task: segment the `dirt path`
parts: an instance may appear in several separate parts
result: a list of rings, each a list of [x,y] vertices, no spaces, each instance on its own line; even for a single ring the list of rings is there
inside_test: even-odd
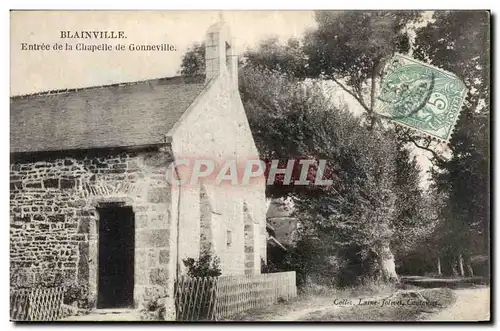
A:
[[[456,302],[451,306],[435,314],[429,316],[424,320],[431,321],[488,321],[490,318],[490,287],[482,287],[480,288],[474,288],[454,290],[457,297]]]
[[[309,314],[318,311],[327,310],[337,308],[333,305],[331,297],[313,297],[303,298],[304,297],[282,304],[274,305],[261,309],[249,312],[231,319],[229,320],[252,321],[296,321]]]
[[[335,298],[345,298],[349,297],[352,301],[357,301],[361,296],[349,296],[346,294],[336,294],[338,295],[326,296],[313,296],[305,298],[303,297],[290,302],[278,305],[274,305],[262,310],[250,312],[243,316],[239,316],[233,320],[254,321],[302,321],[311,316],[321,316],[326,313],[330,313],[334,311],[342,309],[346,307],[338,304],[334,304]],[[379,295],[363,296],[363,298],[379,299],[388,295],[377,294]]]
[[[318,305],[315,305],[311,307],[306,306],[302,306],[296,307],[290,311],[284,314],[278,315],[273,318],[272,321],[298,321],[303,320],[303,318],[311,314],[315,314],[324,312],[328,311],[332,311],[340,307],[332,304],[331,300],[326,301],[328,302],[324,302]]]
[[[486,287],[471,288],[454,290],[456,301],[449,307],[437,312],[430,310],[426,312],[414,312],[409,305],[404,309],[391,309],[387,307],[383,309],[372,308],[365,306],[353,310],[348,306],[335,305],[332,301],[336,298],[348,297],[356,302],[356,296],[338,295],[315,297],[303,297],[288,303],[272,306],[262,310],[250,312],[233,320],[244,321],[273,321],[340,320],[362,321],[367,320],[379,321],[402,320],[410,320],[414,319],[432,321],[486,321],[490,319],[489,306],[489,299],[490,289]],[[362,296],[364,300],[379,301],[383,298],[387,298],[387,294],[371,295]],[[438,289],[422,289],[419,291],[433,291]],[[445,298],[442,293],[439,297],[442,301]]]

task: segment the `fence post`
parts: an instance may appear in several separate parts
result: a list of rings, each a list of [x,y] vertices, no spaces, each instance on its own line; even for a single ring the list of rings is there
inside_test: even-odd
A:
[[[289,299],[296,295],[295,272],[251,275],[210,277],[205,278],[185,277],[180,278],[176,283],[175,299],[177,320],[209,319],[216,320],[227,318],[253,308],[261,308],[277,302],[278,298]]]

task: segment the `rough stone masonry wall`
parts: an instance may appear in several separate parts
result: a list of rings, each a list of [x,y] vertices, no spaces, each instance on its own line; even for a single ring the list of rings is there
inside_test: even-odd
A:
[[[171,160],[169,152],[162,154],[156,151],[143,152],[91,153],[68,156],[54,156],[28,160],[19,159],[11,161],[10,172],[10,238],[11,284],[17,286],[55,285],[59,283],[88,285],[91,297],[97,294],[98,213],[95,208],[100,204],[108,202],[120,202],[133,207],[135,215],[135,277],[134,299],[136,306],[141,302],[157,295],[164,295],[167,289],[170,261],[169,243],[171,191],[165,179],[165,170]]]
[[[215,247],[214,246],[213,230],[212,215],[212,208],[208,196],[202,184],[200,190],[200,253],[206,252],[213,255]]]
[[[245,260],[244,258],[245,264],[245,274],[252,274],[256,273],[255,270],[255,257],[254,259],[255,251],[255,245],[254,223],[249,214],[246,204],[244,204],[243,212],[244,214],[244,240]]]

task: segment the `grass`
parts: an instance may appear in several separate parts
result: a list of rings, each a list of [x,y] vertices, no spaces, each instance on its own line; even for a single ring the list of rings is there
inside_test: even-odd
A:
[[[488,279],[484,277],[480,276],[470,277],[446,276],[415,276],[407,277],[403,276],[405,284],[412,284],[416,286],[428,288],[444,287],[451,288],[460,288],[469,287],[472,285],[481,285],[488,284]]]
[[[454,292],[447,288],[436,288],[434,289],[412,290],[399,291],[388,296],[369,299],[369,298],[353,301],[352,305],[341,307],[324,311],[312,312],[301,320],[310,321],[411,321],[418,320],[425,313],[432,313],[447,307],[456,301]]]
[[[321,308],[331,308],[335,298],[351,298],[366,297],[380,295],[387,295],[396,291],[395,286],[379,283],[371,283],[360,286],[341,289],[317,285],[309,285],[299,290],[298,297],[292,300],[273,305],[263,308],[259,308],[246,311],[244,313],[233,316],[227,320],[250,321],[291,320],[302,320],[302,316],[306,316],[309,311],[314,311]]]
[[[365,285],[350,288],[338,289],[313,285],[301,289],[297,298],[267,307],[250,310],[236,316],[232,316],[229,320],[248,321],[412,321],[417,320],[427,313],[432,313],[447,307],[456,301],[455,295],[451,289],[444,288],[425,289],[406,284],[403,288],[397,288],[391,285],[370,283]],[[352,304],[334,304],[343,299],[348,299]],[[373,304],[360,304],[360,299],[362,303],[373,300]],[[384,298],[385,305],[381,305]]]

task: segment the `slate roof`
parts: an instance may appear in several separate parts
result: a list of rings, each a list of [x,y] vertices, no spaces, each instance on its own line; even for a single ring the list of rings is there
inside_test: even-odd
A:
[[[155,144],[164,142],[164,135],[169,131],[204,88],[205,78],[201,76],[189,77],[191,78],[176,77],[148,80],[138,82],[60,91],[55,91],[23,96],[10,97],[10,144],[11,152],[26,152],[137,146]]]
[[[269,237],[268,237],[267,241],[270,245],[281,248],[282,250],[287,251],[286,247],[278,241],[275,237],[271,236]]]
[[[270,204],[266,216],[267,224],[266,228],[270,236],[277,240],[280,244],[289,245],[295,241],[296,237],[298,221],[297,218],[293,217],[293,206],[279,199],[273,199]]]
[[[290,206],[283,202],[279,199],[273,199],[270,204],[267,211],[266,216],[267,219],[274,218],[287,217],[291,217],[293,210]]]

